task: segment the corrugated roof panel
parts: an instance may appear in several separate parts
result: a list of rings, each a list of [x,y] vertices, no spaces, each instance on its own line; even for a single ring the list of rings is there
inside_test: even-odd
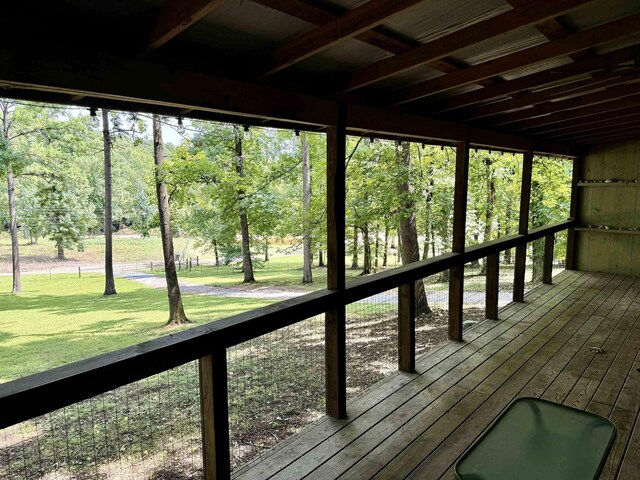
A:
[[[601,54],[616,50],[630,46],[636,45],[640,44],[640,32],[638,34],[620,39],[600,45],[593,50],[598,54]]]
[[[447,1],[423,1],[410,9],[395,16],[385,22],[384,26],[424,43],[483,20],[493,17],[505,11],[511,10],[512,6],[503,0],[449,0]]]
[[[249,1],[239,0],[228,0],[204,18],[183,32],[180,36],[183,40],[200,45],[210,46],[219,51],[245,53],[263,50],[283,41],[293,38],[315,27],[307,22],[267,7]]]
[[[583,29],[598,25],[623,17],[632,13],[640,11],[640,2],[636,0],[631,1],[627,0],[598,0],[579,9],[571,12],[563,17],[563,20],[576,29]]]
[[[517,52],[528,48],[548,42],[548,39],[532,26],[528,26],[494,37],[457,51],[452,57],[472,65],[480,63]]]
[[[402,73],[398,74],[376,83],[367,88],[366,92],[389,92],[412,84],[438,77],[444,75],[444,73],[425,66],[412,69]]]
[[[523,68],[516,69],[502,75],[505,80],[510,80],[542,71],[549,70],[556,67],[574,62],[571,58],[567,56],[554,57],[555,58],[531,64]]]

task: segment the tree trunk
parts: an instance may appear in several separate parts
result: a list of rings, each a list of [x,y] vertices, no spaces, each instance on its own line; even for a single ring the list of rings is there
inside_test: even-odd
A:
[[[217,242],[215,239],[213,242],[214,251],[215,263],[216,267],[217,266],[220,264],[219,261],[219,255]]]
[[[483,242],[490,242],[493,231],[493,221],[495,205],[495,184],[492,169],[492,162],[490,156],[485,159],[487,187],[487,196],[485,212],[485,222],[483,236]],[[482,262],[481,274],[486,274],[486,259]]]
[[[160,223],[160,227],[163,249],[164,262],[169,304],[169,317],[168,324],[179,324],[190,323],[184,312],[176,270],[174,250],[170,218],[168,196],[166,185],[163,178],[162,166],[164,161],[164,154],[160,115],[153,114],[153,132],[156,190]]]
[[[242,245],[243,267],[243,283],[254,283],[255,281],[252,261],[250,247],[250,239],[248,218],[244,202],[245,198],[245,192],[241,187],[237,193],[238,198]],[[244,177],[244,163],[242,146],[243,138],[243,134],[240,126],[234,126],[235,140],[235,151],[236,155],[234,160],[236,172],[240,178]]]
[[[379,251],[380,245],[379,230],[379,226],[376,227],[375,236],[375,240],[374,261],[374,271],[376,272],[378,271],[379,263]]]
[[[303,276],[302,283],[313,283],[312,272],[312,264],[313,260],[311,230],[311,175],[308,138],[306,132],[301,132],[300,135],[302,162],[303,215]]]
[[[416,210],[415,202],[413,198],[413,188],[411,184],[409,175],[411,163],[410,158],[410,144],[407,142],[397,142],[397,161],[399,165],[403,170],[402,181],[397,187],[401,204],[400,209],[401,215],[399,221],[399,240],[403,264],[406,265],[420,260],[415,210]],[[431,312],[427,299],[423,281],[419,280],[415,282],[416,314],[427,314]]]
[[[109,110],[102,109],[103,131],[104,157],[104,186],[105,190],[104,205],[104,224],[105,246],[105,286],[104,295],[112,295],[117,294],[115,286],[113,267],[112,230],[112,184],[111,161],[111,140],[109,126]]]
[[[319,261],[318,260],[319,267],[324,267],[325,265],[324,260],[323,251],[321,248],[318,253]]]
[[[384,244],[383,256],[383,260],[382,267],[387,267],[388,256],[389,242],[389,229],[388,225],[385,225]]]
[[[269,240],[268,236],[265,236],[264,251],[264,261],[267,262],[269,261]]]
[[[354,225],[353,230],[353,238],[352,259],[351,269],[356,269],[359,267],[358,250],[358,231],[357,226]]]
[[[65,260],[65,256],[64,245],[62,240],[58,240],[56,243],[57,253],[57,260],[59,261],[63,261]]]
[[[19,246],[18,233],[17,214],[15,200],[15,180],[13,172],[9,165],[7,174],[8,194],[10,217],[10,228],[12,255],[12,272],[13,278],[12,293],[16,294],[21,292],[21,282],[20,265]]]
[[[363,269],[360,275],[367,275],[371,273],[371,244],[369,234],[369,229],[367,223],[362,227],[363,239],[363,248],[364,252],[363,259]]]

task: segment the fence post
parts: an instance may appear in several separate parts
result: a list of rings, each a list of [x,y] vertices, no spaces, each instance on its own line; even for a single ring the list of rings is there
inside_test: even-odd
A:
[[[491,319],[498,320],[499,281],[499,253],[487,256],[486,287],[486,293],[485,316],[487,319]]]
[[[196,266],[200,266],[199,261],[199,256],[197,256],[196,259]]]
[[[415,320],[416,314],[415,291],[415,281],[410,283],[401,285],[398,289],[398,367],[400,371],[411,373],[415,373]]]
[[[181,270],[181,260],[182,259],[178,260],[178,270]]]
[[[188,269],[190,273],[192,270],[192,259],[189,259],[188,262],[189,266],[188,264]]]
[[[82,267],[78,266],[78,278],[81,278],[81,268]]]
[[[543,263],[543,284],[552,284],[553,255],[554,257],[554,244],[555,236],[553,234],[545,236],[544,252]]]
[[[532,172],[533,155],[533,151],[530,149],[523,154],[522,182],[521,191],[519,221],[519,235],[527,235],[528,230]],[[513,301],[518,302],[524,302],[524,297],[526,262],[526,255],[527,243],[516,246],[514,273],[514,282]]]
[[[150,262],[150,271],[153,272],[153,262]]]
[[[218,346],[210,356],[202,357],[199,361],[200,395],[201,409],[201,431],[202,435],[204,480],[229,479],[231,471],[230,464],[227,377],[227,362],[226,351],[224,347]]]

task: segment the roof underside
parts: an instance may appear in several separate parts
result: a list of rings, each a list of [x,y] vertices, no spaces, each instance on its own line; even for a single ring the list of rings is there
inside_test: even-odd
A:
[[[244,121],[245,111],[229,101],[228,109],[207,100],[207,95],[224,98],[224,92],[206,92],[207,78],[230,80],[230,88],[247,85],[254,102],[273,103],[271,114],[255,114],[263,124],[321,126],[324,121],[306,113],[337,102],[379,108],[393,116],[409,114],[540,140],[578,146],[638,137],[640,126],[640,0],[559,0],[552,2],[525,0],[367,0],[164,0],[59,0],[55,2],[24,0],[2,8],[5,27],[0,36],[0,87],[5,86],[4,95],[36,100],[146,110],[204,118]],[[264,100],[272,91],[296,93],[299,113],[273,114],[278,98]],[[189,97],[178,102],[175,90],[186,87],[189,78],[194,83]],[[159,80],[147,96],[142,85],[130,94],[130,84]]]

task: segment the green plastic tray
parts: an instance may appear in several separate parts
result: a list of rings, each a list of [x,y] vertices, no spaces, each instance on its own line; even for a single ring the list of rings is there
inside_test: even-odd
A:
[[[459,480],[580,480],[597,479],[602,469],[616,433],[616,426],[607,419],[597,415],[543,400],[532,398],[521,398],[512,402],[479,439],[475,441],[456,463],[455,472]]]

